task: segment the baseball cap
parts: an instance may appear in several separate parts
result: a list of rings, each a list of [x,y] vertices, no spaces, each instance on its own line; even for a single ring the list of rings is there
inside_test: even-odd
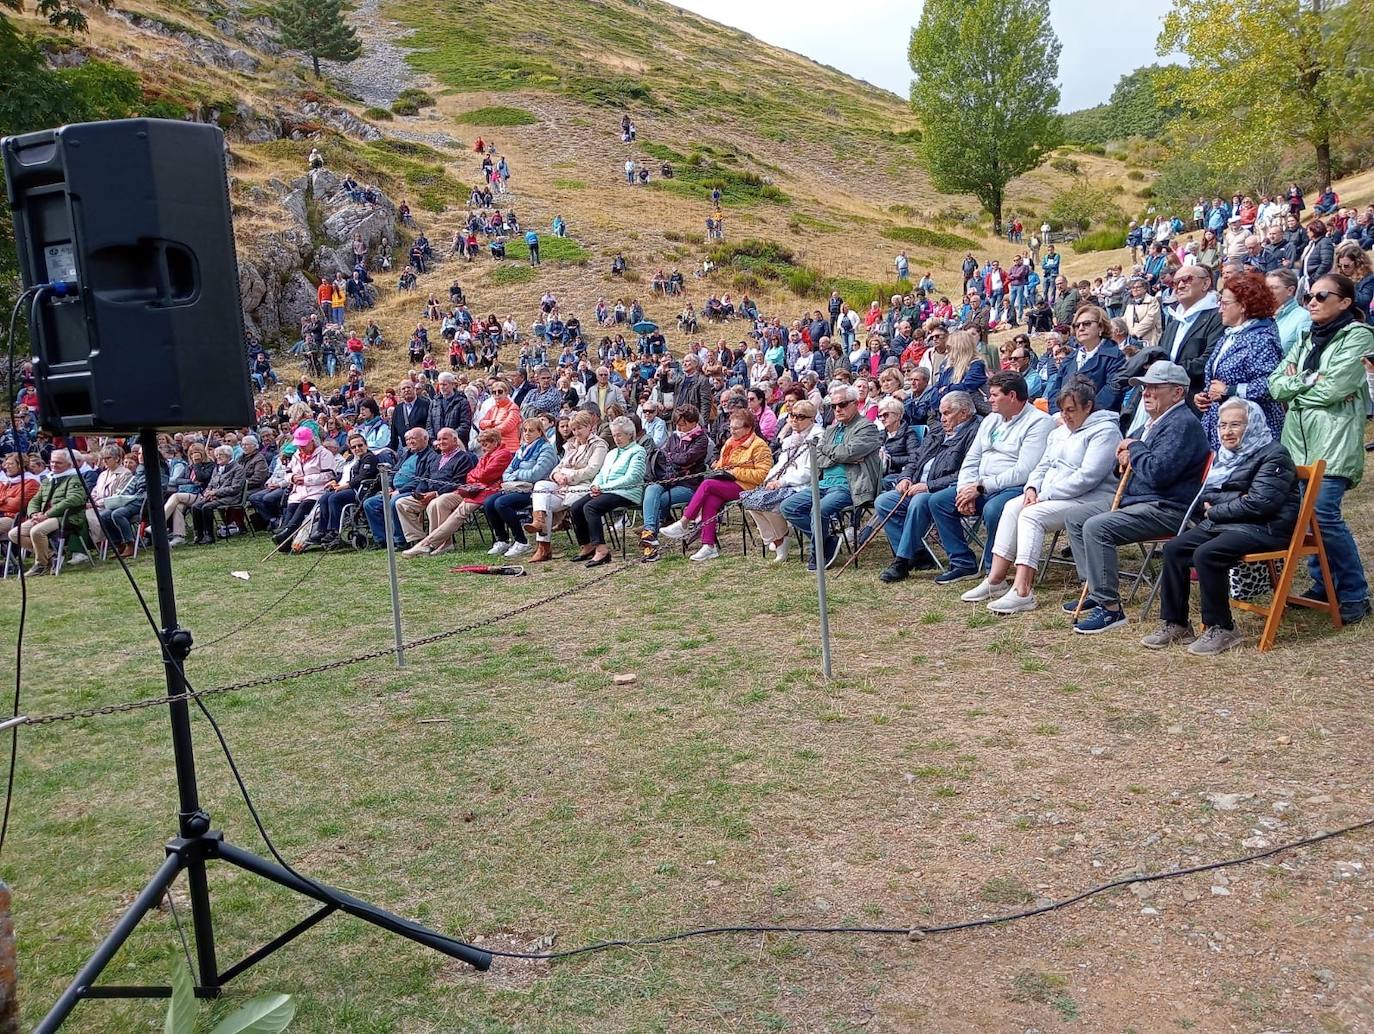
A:
[[[1132,386],[1172,384],[1186,387],[1190,385],[1191,380],[1186,370],[1180,366],[1168,360],[1157,360],[1150,365],[1145,374],[1139,377],[1132,378],[1130,382]]]

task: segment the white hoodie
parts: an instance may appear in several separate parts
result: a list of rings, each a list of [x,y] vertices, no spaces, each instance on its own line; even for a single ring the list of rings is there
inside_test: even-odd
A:
[[[1119,414],[1104,409],[1090,413],[1079,429],[1071,431],[1066,424],[1060,424],[1051,432],[1044,455],[1027,480],[1027,487],[1035,488],[1042,501],[1077,499],[1099,494],[1109,495],[1115,491],[1114,465],[1116,449],[1122,438],[1119,426]]]

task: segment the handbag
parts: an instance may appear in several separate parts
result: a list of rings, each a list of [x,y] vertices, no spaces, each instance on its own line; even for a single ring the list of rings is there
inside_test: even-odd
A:
[[[799,489],[785,486],[774,489],[761,486],[745,493],[741,496],[740,500],[744,508],[762,511],[777,511],[782,503]]]

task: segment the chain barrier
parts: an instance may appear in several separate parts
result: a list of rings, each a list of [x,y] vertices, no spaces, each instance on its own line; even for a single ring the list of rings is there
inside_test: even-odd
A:
[[[326,673],[395,654],[395,645],[388,646],[368,652],[291,671],[259,677],[208,689],[191,691],[175,697],[162,696],[116,704],[98,706],[39,716],[23,716],[8,723],[14,725],[41,726],[81,719],[133,712],[184,700],[190,701],[268,685],[277,685],[300,678]],[[403,646],[408,650],[425,646],[477,630],[584,592],[628,569],[629,565],[618,565],[605,573],[552,595],[535,600],[451,629],[408,641]]]

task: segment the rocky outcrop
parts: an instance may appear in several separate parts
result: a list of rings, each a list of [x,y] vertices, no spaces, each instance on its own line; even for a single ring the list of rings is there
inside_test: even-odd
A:
[[[313,101],[307,101],[299,107],[302,117],[316,121],[345,135],[369,142],[382,139],[383,135],[376,127],[354,115],[345,108]]]
[[[200,63],[242,72],[254,72],[260,67],[260,61],[247,51],[232,47],[178,24],[160,20],[129,10],[114,10],[112,15],[143,31],[175,41],[182,45],[191,59]]]
[[[317,278],[350,272],[354,261],[351,243],[355,234],[372,248],[384,237],[396,242],[396,209],[393,200],[381,194],[376,205],[355,204],[342,189],[340,177],[328,169],[320,169],[286,183],[274,180],[249,193],[249,201],[261,209],[280,208],[283,228],[244,245],[239,252],[239,288],[246,330],[264,343],[295,338],[300,319],[315,309]],[[312,230],[312,220],[317,220],[317,228]]]

